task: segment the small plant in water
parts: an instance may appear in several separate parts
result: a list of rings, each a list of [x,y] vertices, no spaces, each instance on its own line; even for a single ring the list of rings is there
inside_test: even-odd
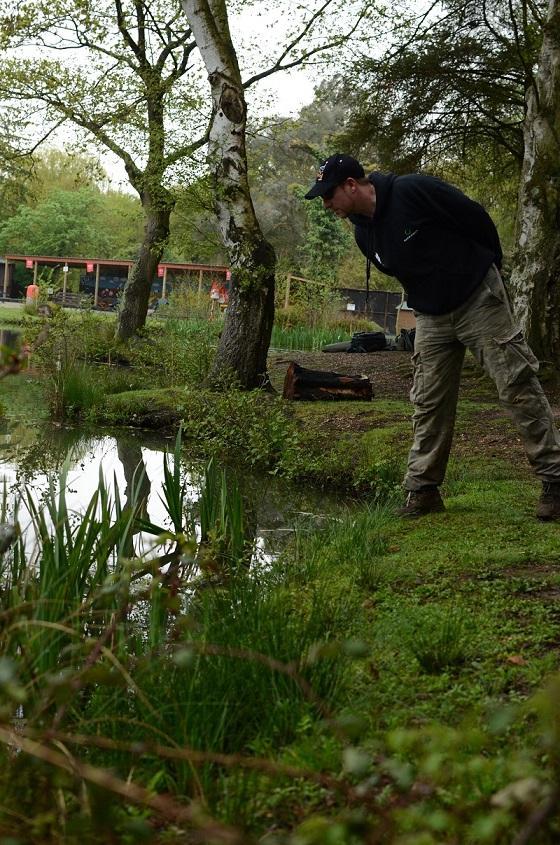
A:
[[[229,477],[227,470],[218,468],[212,458],[206,467],[203,487],[199,503],[201,536],[201,549],[204,558],[210,558],[215,565],[221,566],[236,565],[245,561],[247,556],[247,546],[244,525],[244,513],[242,497],[235,479]]]
[[[430,606],[409,610],[403,632],[405,643],[413,654],[424,671],[435,674],[444,670],[448,667],[463,663],[467,654],[466,622],[463,616],[455,611]]]

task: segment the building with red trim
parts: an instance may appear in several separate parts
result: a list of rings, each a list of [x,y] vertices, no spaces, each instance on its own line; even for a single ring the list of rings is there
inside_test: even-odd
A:
[[[79,257],[11,255],[7,254],[0,261],[0,301],[4,299],[25,298],[24,288],[28,283],[37,283],[41,268],[59,268],[62,285],[57,282],[56,287],[61,287],[63,302],[66,292],[68,271],[75,268],[80,268],[80,291],[91,296],[94,307],[102,307],[115,302],[117,292],[122,290],[134,261],[122,259],[85,258]],[[157,275],[152,282],[152,294],[166,298],[174,285],[187,283],[201,293],[210,291],[212,283],[217,281],[222,284],[230,280],[229,268],[221,265],[207,265],[192,263],[162,262],[157,267]],[[23,289],[19,289],[15,282],[14,273],[17,264],[23,264],[29,276],[23,283]]]

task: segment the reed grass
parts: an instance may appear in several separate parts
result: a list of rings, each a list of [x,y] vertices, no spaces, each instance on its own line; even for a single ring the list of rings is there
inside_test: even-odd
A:
[[[307,655],[346,630],[355,610],[352,596],[333,597],[315,585],[308,588],[303,600],[290,568],[279,564],[254,570],[237,564],[247,560],[247,535],[240,492],[233,478],[212,463],[206,469],[201,510],[203,529],[198,543],[192,533],[193,520],[180,471],[180,433],[172,455],[165,455],[162,495],[171,526],[156,526],[140,518],[136,483],[126,508],[102,477],[83,514],[70,513],[66,498],[67,464],[40,502],[28,488],[24,498],[35,540],[33,551],[26,537],[0,556],[0,649],[8,663],[0,673],[0,712],[4,719],[17,720],[41,735],[61,729],[93,740],[102,736],[108,747],[88,750],[87,760],[125,782],[130,776],[131,756],[118,745],[159,742],[170,748],[192,749],[215,754],[250,754],[255,745],[270,749],[291,742],[305,719],[326,717],[319,702],[327,699],[334,706],[343,687],[348,661],[338,649],[310,662]],[[210,760],[200,763],[145,754],[134,776],[150,789],[188,796],[204,795],[207,807],[217,806],[223,796],[223,768]],[[5,793],[20,783],[22,811],[33,817],[36,791],[25,754],[14,760],[3,754],[5,775],[0,780]],[[214,561],[228,569],[228,578],[215,583],[201,582],[195,567],[200,560],[199,548],[214,544]],[[240,817],[246,798],[246,780],[230,781],[227,813]],[[138,530],[149,530],[156,540],[150,555],[133,555],[131,537]],[[42,787],[53,801],[72,791],[71,782],[45,778]],[[5,493],[1,505],[3,514],[9,509]]]
[[[296,326],[288,328],[283,328],[276,325],[272,329],[271,347],[280,350],[296,350],[319,351],[327,344],[350,340],[350,333],[345,329],[314,328],[306,326]]]

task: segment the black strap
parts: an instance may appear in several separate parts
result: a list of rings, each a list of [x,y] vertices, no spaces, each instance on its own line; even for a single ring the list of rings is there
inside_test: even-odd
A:
[[[366,290],[365,303],[367,308],[369,297],[370,281],[372,260],[371,257],[371,253],[373,249],[374,238],[373,235],[373,226],[371,222],[368,225],[367,250],[366,255]]]

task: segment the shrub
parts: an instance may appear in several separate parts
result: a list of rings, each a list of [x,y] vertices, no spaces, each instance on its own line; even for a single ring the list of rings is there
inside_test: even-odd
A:
[[[283,454],[298,442],[297,428],[280,400],[265,395],[260,391],[241,392],[227,388],[222,394],[199,391],[187,394],[184,406],[181,410],[185,435],[194,441],[204,445],[204,451],[210,454],[223,453],[230,462],[241,460],[254,467],[276,468]]]
[[[199,385],[207,378],[214,357],[221,324],[200,320],[177,320],[169,318],[161,321],[155,321],[145,328],[141,337],[131,341],[121,352],[138,376],[151,386]]]

